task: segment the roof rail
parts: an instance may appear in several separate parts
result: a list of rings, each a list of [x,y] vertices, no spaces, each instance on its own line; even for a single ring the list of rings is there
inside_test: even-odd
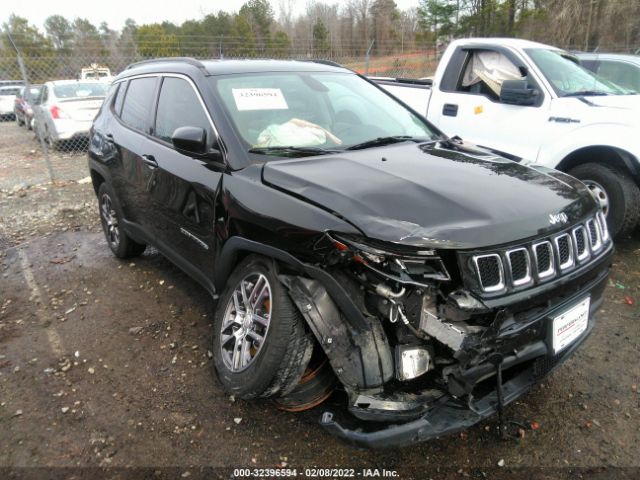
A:
[[[170,62],[178,62],[187,63],[200,69],[206,71],[206,68],[202,62],[194,58],[190,57],[161,57],[152,59],[144,60],[130,64],[124,69],[127,70],[137,66],[155,63]]]
[[[348,68],[336,62],[328,60],[320,59],[310,59],[308,60],[304,60],[306,61],[325,65],[343,68]]]

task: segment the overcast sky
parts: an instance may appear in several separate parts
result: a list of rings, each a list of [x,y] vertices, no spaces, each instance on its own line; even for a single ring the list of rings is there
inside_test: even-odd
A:
[[[80,17],[86,18],[97,26],[103,21],[107,22],[112,29],[119,30],[127,18],[132,18],[139,24],[161,22],[166,20],[179,24],[189,19],[198,19],[207,14],[223,10],[236,13],[246,0],[212,0],[208,1],[196,0],[96,0],[0,0],[2,5],[0,13],[0,23],[6,22],[9,16],[13,13],[28,19],[30,23],[42,28],[44,20],[50,15],[59,14],[69,19]],[[395,0],[400,9],[404,9],[418,5],[418,0]],[[296,0],[294,4],[294,14],[303,13],[307,1]],[[277,17],[279,9],[280,0],[270,0]],[[324,3],[342,3],[338,0],[324,0]]]

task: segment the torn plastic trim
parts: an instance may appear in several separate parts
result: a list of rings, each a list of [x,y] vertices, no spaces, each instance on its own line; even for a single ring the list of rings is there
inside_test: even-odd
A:
[[[328,432],[355,446],[376,449],[401,447],[462,431],[491,416],[497,412],[497,392],[494,390],[482,398],[474,401],[470,406],[448,395],[444,396],[423,416],[413,421],[370,432],[347,429],[334,420],[333,412],[323,412],[320,423]],[[542,374],[536,374],[534,365],[506,382],[502,383],[503,407],[522,396],[542,378],[554,370],[575,352],[591,333],[596,322],[592,315],[587,330],[569,347],[556,357],[554,365]]]
[[[380,387],[394,376],[393,355],[381,323],[377,318],[362,317],[367,324],[367,328],[357,332],[349,329],[343,313],[334,302],[326,288],[317,280],[291,275],[279,275],[279,279],[288,290],[292,299],[306,320],[328,358],[336,375],[346,388],[358,391]]]

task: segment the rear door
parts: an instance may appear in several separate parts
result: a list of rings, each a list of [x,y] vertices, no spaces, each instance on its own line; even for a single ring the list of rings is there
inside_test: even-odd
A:
[[[147,76],[131,79],[120,87],[113,105],[113,112],[117,120],[111,123],[106,133],[107,139],[115,144],[118,154],[111,164],[112,184],[127,221],[132,222],[134,227],[141,228],[148,236],[153,229],[155,211],[150,207],[148,191],[153,172],[156,167],[154,162],[145,157],[150,139],[152,120],[152,110],[159,80],[158,76]]]
[[[195,83],[189,78],[179,75],[166,75],[162,80],[158,100],[153,132],[154,142],[150,142],[146,152],[158,163],[147,191],[154,210],[154,233],[159,242],[164,243],[162,250],[184,269],[205,283],[213,277],[214,245],[215,201],[225,165],[196,159],[178,152],[172,147],[171,138],[176,128],[188,126],[202,128],[206,131],[208,146],[212,147],[216,139],[213,123]]]

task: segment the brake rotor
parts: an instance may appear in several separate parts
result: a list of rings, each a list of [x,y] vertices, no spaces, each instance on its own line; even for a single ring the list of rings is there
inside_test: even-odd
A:
[[[316,407],[330,397],[334,390],[335,382],[335,376],[327,359],[323,354],[318,361],[312,360],[307,368],[300,381],[291,392],[282,397],[274,399],[277,408],[281,410],[292,412],[301,412]]]

